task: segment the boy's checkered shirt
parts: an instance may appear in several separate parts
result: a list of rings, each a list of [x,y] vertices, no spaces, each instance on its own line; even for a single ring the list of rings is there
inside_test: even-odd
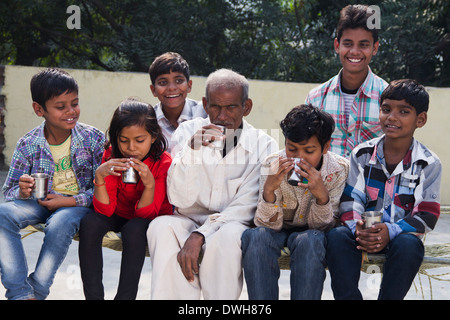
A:
[[[310,91],[306,99],[305,103],[309,103],[327,112],[332,116],[336,123],[336,127],[334,133],[332,134],[331,151],[348,159],[352,150],[359,144],[382,135],[381,128],[379,124],[379,100],[382,93],[388,84],[382,79],[374,74],[369,67],[367,77],[357,92],[348,120],[348,127],[346,122],[344,98],[341,89],[341,78],[342,70],[335,76],[326,82]]]

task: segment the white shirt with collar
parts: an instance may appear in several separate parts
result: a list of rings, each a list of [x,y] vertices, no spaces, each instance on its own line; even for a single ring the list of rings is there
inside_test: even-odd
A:
[[[252,222],[258,200],[260,169],[262,161],[270,154],[279,150],[278,145],[274,139],[261,130],[255,128],[243,119],[242,132],[235,148],[222,157],[222,150],[215,150],[212,144],[204,146],[197,150],[191,149],[188,143],[193,135],[204,126],[210,124],[209,117],[205,119],[199,118],[181,123],[173,135],[174,149],[174,158],[168,173],[167,188],[169,200],[177,209],[176,213],[186,216],[195,221],[200,227],[196,230],[206,237],[212,234],[227,222],[237,221],[247,226]]]
[[[186,98],[184,107],[177,121],[179,126],[183,122],[199,117],[206,118],[207,116],[203,106],[202,101],[197,101],[187,98]],[[168,143],[167,152],[170,153],[173,146],[171,142],[172,136],[176,129],[165,116],[162,109],[161,103],[157,103],[154,107],[158,123],[161,128],[163,134],[166,138]]]

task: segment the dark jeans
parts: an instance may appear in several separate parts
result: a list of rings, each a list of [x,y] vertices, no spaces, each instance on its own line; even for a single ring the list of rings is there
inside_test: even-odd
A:
[[[117,293],[115,297],[116,300],[132,300],[136,298],[140,276],[145,258],[145,253],[147,242],[146,234],[150,220],[141,218],[136,218],[129,220],[116,215],[110,217],[94,212],[87,215],[82,219],[79,234],[80,239],[79,244],[79,256],[81,272],[85,297],[89,300],[99,300],[104,299],[104,290],[102,282],[102,272],[103,267],[102,248],[102,241],[105,234],[109,231],[120,232],[122,237],[122,241],[123,247],[121,265],[119,284]]]
[[[242,239],[243,265],[249,300],[275,300],[279,298],[278,280],[280,275],[278,260],[285,245],[290,249],[290,263],[291,275],[290,279],[292,300],[319,300],[322,294],[323,284],[326,276],[325,267],[325,237],[324,232],[312,229],[306,230],[301,228],[277,231],[263,227],[257,227],[244,231]]]
[[[378,299],[383,300],[402,300],[408,292],[415,277],[421,265],[424,254],[424,247],[422,241],[414,235],[410,234],[400,234],[392,240],[382,252],[386,255],[386,260],[383,267],[383,275]],[[356,248],[356,240],[350,229],[345,226],[341,226],[331,230],[326,234],[327,240],[327,251],[326,256],[329,270],[331,277],[331,285],[335,299],[339,300],[346,299],[362,299],[362,295],[358,288],[362,257],[362,252]]]

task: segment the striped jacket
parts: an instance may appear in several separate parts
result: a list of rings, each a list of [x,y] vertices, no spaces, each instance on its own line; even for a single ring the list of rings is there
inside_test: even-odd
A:
[[[341,222],[346,223],[354,233],[356,220],[361,219],[361,214],[365,211],[383,211],[383,221],[388,227],[391,240],[400,233],[413,233],[420,237],[427,232],[433,229],[440,215],[440,185],[442,168],[439,158],[431,151],[415,139],[406,155],[390,175],[386,169],[383,148],[385,140],[384,135],[359,145],[352,153],[350,160],[350,170],[345,189],[341,198],[340,211]]]
[[[8,175],[4,184],[3,190],[5,201],[12,201],[19,198],[19,188],[18,184],[20,176],[24,174],[30,174],[38,172],[43,172],[49,174],[49,192],[55,192],[52,190],[53,175],[55,166],[49,145],[44,135],[45,120],[42,124],[33,129],[23,136],[17,143],[12,158]],[[84,124],[78,122],[72,131],[71,148],[71,158],[74,170],[79,187],[79,194],[74,196],[77,206],[91,206],[94,188],[93,181],[96,169],[101,163],[104,148],[105,136],[101,131],[91,126]]]
[[[345,107],[344,98],[341,89],[341,76],[342,70],[335,76],[326,82],[311,90],[308,95],[305,102],[321,109],[327,112],[332,116],[336,123],[336,127],[334,133],[332,134],[331,151],[337,154],[348,158],[352,150],[359,144],[382,135],[381,128],[379,124],[379,99],[383,91],[388,83],[374,74],[369,68],[368,75],[356,94],[348,121],[348,125],[346,124]]]

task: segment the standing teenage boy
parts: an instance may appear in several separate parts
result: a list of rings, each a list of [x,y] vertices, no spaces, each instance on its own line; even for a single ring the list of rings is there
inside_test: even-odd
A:
[[[358,288],[362,256],[362,252],[386,254],[381,285],[378,299],[403,299],[407,293],[422,262],[424,254],[424,247],[421,239],[423,235],[433,229],[440,215],[440,184],[442,167],[439,158],[425,146],[413,138],[415,130],[424,126],[426,122],[429,98],[425,88],[413,80],[399,80],[391,83],[382,94],[379,118],[384,135],[361,144],[352,152],[350,160],[350,170],[345,189],[341,198],[340,219],[345,225],[331,230],[327,235],[327,262],[331,277],[331,284],[335,299],[362,299],[361,293]],[[366,211],[382,211],[382,222],[363,230],[361,215]]]
[[[342,68],[339,74],[309,92],[306,102],[318,107],[331,114],[336,123],[336,128],[332,136],[331,151],[348,158],[352,150],[360,143],[376,137],[382,134],[378,119],[379,99],[387,83],[372,72],[369,66],[372,57],[377,53],[379,45],[377,29],[368,29],[367,22],[372,13],[366,5],[349,5],[341,10],[339,22],[337,28],[337,37],[334,41],[334,48],[340,59]]]
[[[46,119],[43,123],[26,134],[19,140],[14,151],[9,171],[3,189],[6,202],[0,205],[0,262],[1,280],[6,289],[6,298],[11,299],[44,299],[48,296],[50,288],[57,270],[64,259],[73,237],[79,229],[80,220],[90,211],[94,189],[93,180],[96,168],[100,165],[105,141],[104,134],[96,128],[78,122],[80,111],[77,82],[67,73],[57,69],[47,69],[33,76],[31,83],[32,104],[35,114]],[[20,235],[20,229],[39,223],[45,223],[45,234],[43,243],[35,269],[29,276],[25,254]],[[34,180],[31,175],[38,172],[43,172],[49,175],[48,189],[49,193],[44,200],[34,199],[32,195]]]
[[[149,71],[151,82],[150,88],[154,96],[158,98],[160,102],[154,106],[157,120],[168,143],[167,151],[172,152],[173,144],[171,140],[173,132],[177,129],[180,123],[197,117],[206,118],[207,115],[204,109],[201,101],[197,101],[187,98],[188,93],[190,93],[192,86],[192,80],[190,80],[190,72],[188,63],[180,54],[172,52],[167,52],[157,57],[150,66]]]

